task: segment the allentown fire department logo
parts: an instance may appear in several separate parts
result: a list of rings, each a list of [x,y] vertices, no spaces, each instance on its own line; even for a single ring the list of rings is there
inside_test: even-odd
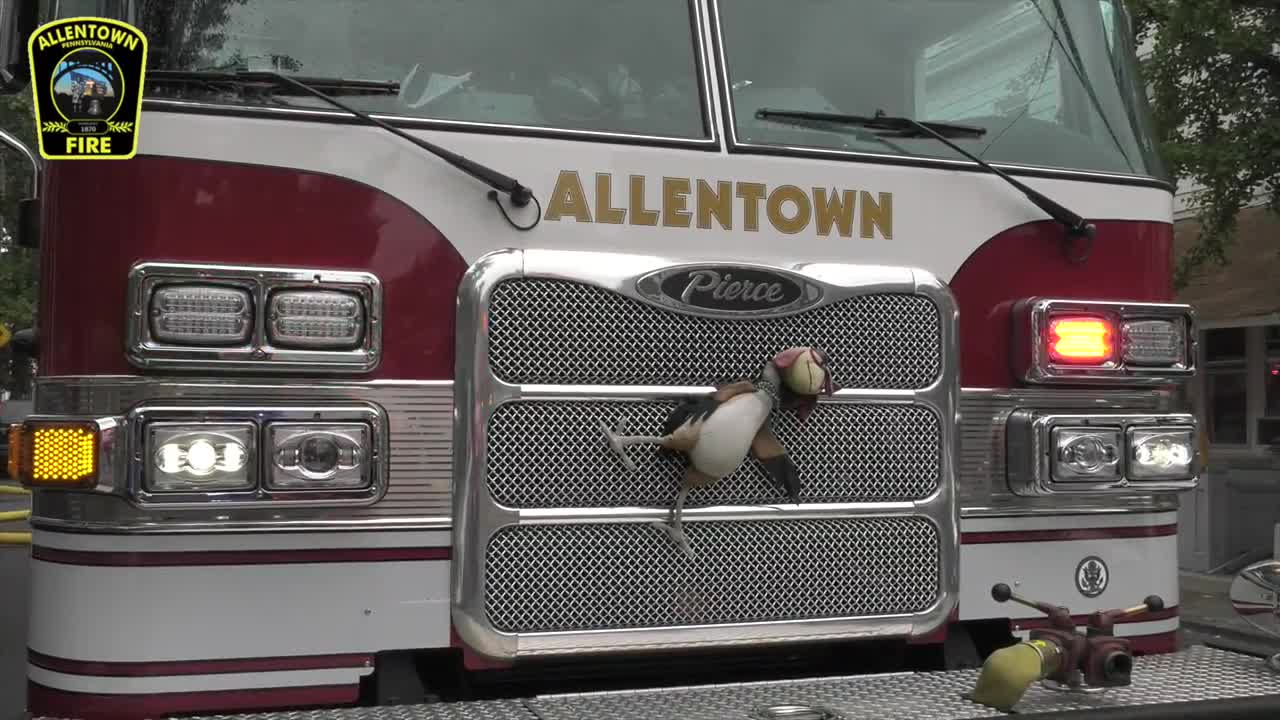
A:
[[[146,38],[137,28],[116,20],[93,17],[78,17],[54,21],[42,26],[32,34],[29,44],[33,94],[40,153],[46,159],[130,159],[136,154],[147,46]]]
[[[1109,584],[1109,569],[1102,559],[1095,556],[1087,556],[1078,565],[1075,572],[1075,583],[1078,591],[1086,598],[1094,598],[1103,593]]]

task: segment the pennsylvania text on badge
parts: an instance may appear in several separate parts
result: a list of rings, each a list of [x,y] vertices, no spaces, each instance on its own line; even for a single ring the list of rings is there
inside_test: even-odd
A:
[[[32,34],[29,44],[33,92],[40,153],[45,159],[130,159],[136,153],[147,46],[146,38],[137,28],[116,20],[92,17],[79,17],[54,21],[40,27]]]

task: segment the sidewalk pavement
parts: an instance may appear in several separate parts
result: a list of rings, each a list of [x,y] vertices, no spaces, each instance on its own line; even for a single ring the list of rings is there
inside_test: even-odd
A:
[[[1180,623],[1185,643],[1206,643],[1257,654],[1280,653],[1280,637],[1271,636],[1242,619],[1231,607],[1229,593],[1234,575],[1210,575],[1185,571],[1180,573]]]

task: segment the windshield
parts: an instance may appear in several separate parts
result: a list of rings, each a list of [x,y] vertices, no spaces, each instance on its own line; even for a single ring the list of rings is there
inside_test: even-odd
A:
[[[800,128],[754,117],[758,109],[815,111],[870,116],[881,110],[888,115],[977,126],[987,131],[982,138],[952,140],[988,162],[1166,177],[1156,150],[1126,13],[1118,0],[753,0],[719,0],[720,26],[738,143],[957,159],[964,157],[932,138],[891,138],[892,146],[846,128]]]
[[[399,94],[346,96],[343,101],[366,112],[413,117],[680,138],[708,138],[690,0],[557,0],[553,2],[517,2],[510,0],[137,0],[127,3],[110,0],[58,0],[56,16],[99,15],[117,17],[137,25],[148,37],[148,70],[271,70],[300,76],[401,82]],[[215,102],[333,109],[315,97],[261,97],[217,87],[147,82],[146,96]]]

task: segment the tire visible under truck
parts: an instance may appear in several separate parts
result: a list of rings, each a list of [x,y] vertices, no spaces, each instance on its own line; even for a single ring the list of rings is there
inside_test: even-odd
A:
[[[885,720],[891,718],[931,718],[951,720],[974,718],[1027,716],[1043,720],[1073,718],[1092,720],[1153,720],[1157,718],[1212,718],[1216,720],[1280,717],[1280,675],[1269,669],[1261,657],[1199,645],[1175,653],[1136,657],[1132,686],[1091,694],[1067,694],[1033,685],[1009,714],[970,702],[965,696],[978,676],[978,669],[911,673],[895,673],[796,680],[538,696],[520,699],[281,712],[234,716],[242,720],[634,720]]]

